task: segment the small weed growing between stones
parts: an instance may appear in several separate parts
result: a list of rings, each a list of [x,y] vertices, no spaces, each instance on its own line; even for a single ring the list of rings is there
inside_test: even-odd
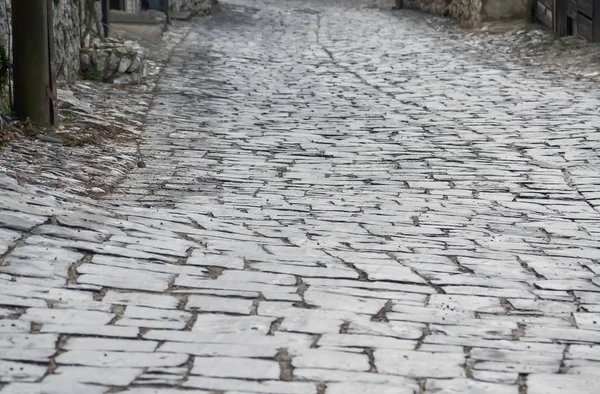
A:
[[[102,82],[103,81],[103,77],[101,72],[97,66],[95,65],[91,65],[90,68],[85,75],[87,79],[98,82]]]

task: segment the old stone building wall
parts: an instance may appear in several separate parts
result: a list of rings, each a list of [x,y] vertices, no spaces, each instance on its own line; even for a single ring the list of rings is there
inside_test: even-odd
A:
[[[141,4],[140,0],[126,0],[125,5],[125,11],[129,13],[136,13],[140,11],[141,9]]]
[[[170,6],[171,10],[178,10],[190,11],[194,15],[206,15],[211,14],[214,8],[219,2],[216,0],[170,0]]]
[[[79,57],[79,50],[81,46],[81,30],[83,14],[84,0],[56,0],[53,12],[55,44],[55,70],[58,77],[70,82],[74,80],[77,76],[80,68]]]
[[[480,26],[483,20],[483,0],[405,0],[405,7],[417,9],[437,15],[448,16],[456,20],[464,26],[469,27],[475,27]]]
[[[527,10],[529,1],[525,0],[483,0],[483,15],[486,20],[491,20],[512,18],[525,17],[527,14]]]
[[[53,0],[53,13],[55,45],[55,51],[56,53],[54,65],[57,75],[57,77],[68,82],[72,82],[77,76],[80,68],[79,57],[79,49],[81,45],[81,31],[83,12],[86,0]],[[11,26],[10,7],[10,1],[0,0],[0,43],[8,52]]]
[[[405,0],[405,5],[409,8],[417,9],[434,14],[451,17],[466,27],[479,27],[484,20],[507,19],[512,18],[525,17],[527,8],[527,0]]]

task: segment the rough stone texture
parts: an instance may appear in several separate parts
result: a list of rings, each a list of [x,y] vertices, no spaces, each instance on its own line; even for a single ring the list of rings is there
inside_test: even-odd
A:
[[[141,9],[141,2],[138,0],[126,0],[125,5],[125,11],[129,13],[136,13],[140,11]]]
[[[507,19],[516,18],[524,18],[527,14],[527,0],[482,0],[484,19],[487,20]]]
[[[81,37],[82,11],[83,3],[79,0],[59,0],[54,2],[53,15],[56,57],[54,61],[56,76],[70,82],[74,81],[79,74],[80,67],[79,54],[79,49],[81,45]]]
[[[105,82],[113,82],[121,84],[140,84],[146,73],[144,51],[140,45],[132,41],[127,41],[123,42],[113,39],[109,39],[106,41],[96,41],[88,48],[82,48],[80,52],[81,66],[81,71],[84,77],[94,80]]]
[[[170,5],[171,9],[179,11],[188,11],[192,13],[192,15],[206,15],[211,14],[218,3],[218,0],[171,0]]]
[[[502,19],[521,18],[526,15],[526,4],[525,0],[405,0],[405,6],[409,8],[417,9],[437,15],[448,16],[459,22],[463,26],[472,28],[481,26],[482,22],[486,20],[495,20]]]
[[[405,6],[409,8],[413,8],[438,15],[449,16],[456,20],[461,24],[467,27],[476,27],[480,26],[483,20],[483,0],[405,0]]]
[[[448,38],[448,30],[431,28],[417,13],[380,11],[353,0],[318,1],[228,0],[223,12],[193,30],[173,53],[157,84],[139,151],[146,164],[133,171],[113,195],[97,201],[46,188],[22,185],[1,175],[0,209],[14,214],[2,217],[0,280],[0,364],[2,393],[161,393],[202,392],[290,394],[341,393],[458,393],[491,394],[597,392],[600,297],[598,258],[600,231],[600,140],[597,83],[549,74]],[[118,376],[106,383],[107,370]]]
[[[11,19],[10,8],[10,1],[6,2],[0,2],[0,44],[6,48],[8,48],[9,40],[9,34],[11,27],[11,22],[10,17]]]
[[[54,66],[58,78],[62,79],[68,82],[74,81],[79,72],[79,50],[81,43],[81,25],[83,5],[84,3],[80,0],[59,0],[54,2],[53,13],[55,44],[56,55]],[[0,1],[0,43],[7,47],[10,31],[10,8],[7,9],[7,4],[10,7],[10,2]]]
[[[76,194],[95,195],[104,194],[115,187],[138,161],[137,145],[143,126],[143,122],[152,100],[152,93],[161,68],[167,60],[171,50],[187,33],[191,27],[175,22],[158,42],[148,43],[148,56],[145,60],[147,75],[142,84],[126,85],[103,84],[90,81],[80,81],[58,90],[61,123],[58,128],[39,135],[35,138],[24,136],[10,143],[0,151],[0,171],[20,182],[61,189]],[[92,63],[84,54],[82,63]]]

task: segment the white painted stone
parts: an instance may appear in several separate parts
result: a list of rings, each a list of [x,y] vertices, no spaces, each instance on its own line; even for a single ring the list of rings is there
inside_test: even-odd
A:
[[[369,362],[367,354],[356,354],[341,352],[328,351],[317,349],[305,349],[292,352],[292,364],[294,368],[310,368],[355,371],[369,371]]]
[[[55,309],[29,308],[24,315],[21,316],[21,319],[32,322],[54,324],[57,325],[63,324],[78,325],[104,325],[111,321],[114,316],[113,314],[99,311],[90,311],[70,309]]]
[[[49,362],[51,357],[56,353],[56,350],[52,348],[41,349],[33,348],[27,348],[23,349],[19,347],[15,347],[13,348],[0,348],[0,359],[10,360],[15,361],[32,362],[45,363]]]
[[[416,379],[395,375],[388,375],[380,373],[334,370],[328,369],[296,368],[294,371],[294,376],[296,380],[305,381],[314,381],[319,382],[323,381],[332,382],[362,382],[366,383],[391,385],[398,387],[409,388],[416,391],[419,385]]]
[[[452,379],[443,379],[445,380],[431,379],[427,379],[427,393],[446,394],[519,394],[519,387],[515,384],[510,385],[494,383],[482,382],[470,379],[462,378],[456,378]]]
[[[60,385],[85,383],[100,384],[105,384],[109,383],[115,386],[128,386],[142,373],[142,369],[128,368],[99,368],[95,367],[65,366],[61,365],[55,370],[53,374],[48,376],[44,379],[44,383],[49,384]]]
[[[6,383],[7,382],[34,382],[43,377],[46,372],[46,368],[40,365],[35,365],[5,360],[0,360],[0,382]]]
[[[186,306],[186,310],[196,310],[206,312],[218,312],[229,313],[244,314],[248,315],[250,313],[252,306],[252,301],[240,299],[220,297],[200,295],[193,295],[188,298]]]
[[[373,315],[383,308],[386,302],[385,300],[380,300],[347,296],[334,294],[323,292],[314,291],[310,289],[304,293],[304,298],[307,303],[318,306],[323,309],[339,310],[344,311],[348,311]]]
[[[411,377],[446,378],[465,377],[464,367],[465,359],[463,354],[454,354],[442,353],[440,354],[429,352],[393,350],[385,349],[379,349],[374,351],[375,363],[379,372],[383,373],[394,374]]]
[[[175,309],[179,303],[181,301],[175,297],[168,295],[164,295],[141,293],[119,292],[110,289],[103,298],[103,302],[111,304],[144,306],[147,307],[169,309]]]
[[[200,357],[195,357],[194,364],[190,374],[212,377],[232,378],[256,380],[273,379],[279,379],[280,371],[279,364],[275,361],[252,359],[221,357],[212,357],[208,358]]]
[[[54,334],[40,334],[18,333],[0,333],[0,348],[10,348],[12,347],[24,349],[54,349],[58,336]]]
[[[533,374],[528,376],[527,382],[529,394],[556,394],[568,392],[582,394],[593,394],[597,392],[597,375],[568,375],[546,374]]]
[[[252,332],[263,335],[267,334],[274,319],[273,318],[257,316],[232,316],[217,314],[199,314],[191,330],[195,332],[212,333],[221,333],[219,334],[233,333]]]
[[[4,229],[0,229],[0,254],[6,253],[13,243],[21,237],[21,234],[15,231]]]
[[[326,385],[328,394],[360,394],[367,393],[390,394],[414,394],[415,390],[405,387],[399,387],[392,385],[388,385],[368,383],[345,382],[343,383],[334,383]]]
[[[228,379],[191,376],[183,385],[184,387],[191,388],[196,388],[215,391],[245,391],[258,393],[279,394],[316,394],[316,388],[314,384],[302,382],[288,382],[267,380],[262,382],[257,382],[234,379]]]
[[[168,388],[152,388],[137,387],[133,388],[129,388],[122,392],[124,394],[184,394],[189,393],[189,390],[176,389]],[[208,393],[211,391],[195,389],[194,391],[198,393]]]
[[[116,325],[132,326],[139,327],[155,328],[178,329],[183,329],[191,318],[192,315],[188,312],[176,310],[159,309],[133,305],[127,307],[122,318],[117,321]]]
[[[62,348],[66,350],[95,350],[118,351],[147,352],[152,352],[156,350],[158,343],[155,341],[149,341],[103,338],[77,337],[71,337]]]
[[[208,254],[198,249],[195,249],[187,260],[187,264],[192,265],[205,266],[210,267],[210,266],[227,268],[230,269],[244,269],[244,261],[239,257],[227,254]]]
[[[136,338],[139,333],[139,329],[135,327],[105,326],[107,325],[84,325],[66,324],[62,325],[54,324],[43,324],[40,332],[82,335],[95,335],[111,337],[128,338]]]
[[[319,346],[352,347],[359,347],[389,349],[398,349],[407,350],[412,349],[416,346],[417,340],[412,340],[398,339],[389,337],[369,335],[347,334],[325,334],[318,341]]]
[[[95,367],[131,367],[138,368],[158,366],[177,366],[186,362],[189,357],[185,354],[134,352],[120,352],[108,351],[86,350],[71,350],[59,355],[56,359],[57,364],[75,365],[79,365]]]
[[[285,345],[277,344],[259,344],[261,345],[247,344],[217,343],[198,343],[176,342],[166,342],[158,349],[162,352],[177,353],[188,353],[196,356],[213,357],[217,356],[224,357],[257,358],[273,358],[277,353],[278,349]]]
[[[83,393],[90,394],[104,394],[109,389],[107,386],[103,386],[86,384],[78,384],[70,382],[66,383],[57,384],[53,383],[45,384],[47,383],[16,383],[10,384],[3,389],[2,394],[41,394],[39,393],[48,394],[79,394]]]
[[[31,325],[31,323],[20,320],[15,320],[3,318],[0,321],[0,333],[4,333],[29,332]]]
[[[19,212],[11,212],[5,211],[0,213],[0,226],[11,229],[21,231],[29,231],[34,227],[43,223],[48,219],[43,216],[32,215]]]
[[[233,281],[241,281],[272,284],[281,285],[296,285],[296,280],[295,276],[291,275],[267,273],[268,272],[248,271],[239,271],[230,270],[223,272],[219,279]]]

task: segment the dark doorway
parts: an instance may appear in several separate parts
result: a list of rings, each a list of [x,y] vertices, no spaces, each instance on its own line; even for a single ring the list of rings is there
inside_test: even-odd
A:
[[[109,3],[110,9],[119,10],[124,10],[124,0],[110,0],[110,5]]]
[[[573,27],[574,25],[573,20],[571,17],[567,17],[566,24],[566,28],[565,33],[567,36],[571,36],[574,35],[574,31]]]

